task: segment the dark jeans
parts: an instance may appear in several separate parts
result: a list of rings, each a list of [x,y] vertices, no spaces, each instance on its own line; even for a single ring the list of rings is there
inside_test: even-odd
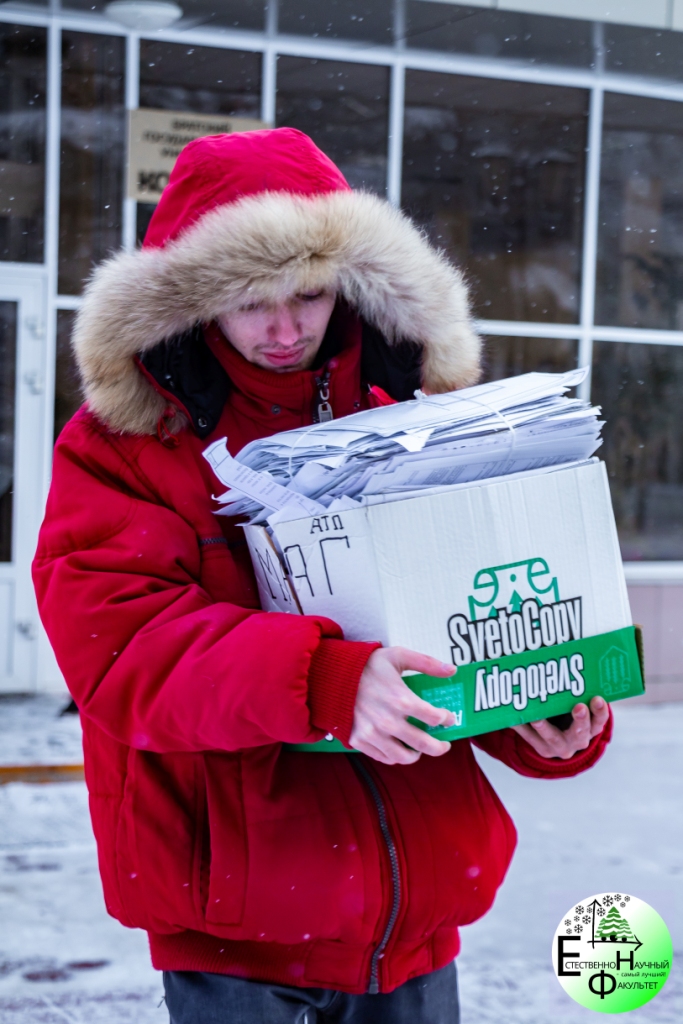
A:
[[[410,980],[389,994],[367,995],[350,995],[334,990],[319,988],[300,988],[250,981],[230,976],[203,972],[164,972],[164,985],[171,1024],[459,1024],[459,1011],[456,967],[452,964],[437,971]]]

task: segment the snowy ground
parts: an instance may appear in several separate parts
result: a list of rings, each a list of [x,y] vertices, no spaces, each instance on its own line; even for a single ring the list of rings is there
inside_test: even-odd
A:
[[[69,703],[68,695],[45,694],[33,697],[0,695],[0,765],[13,765],[80,764],[83,759],[79,716],[75,714],[59,714]]]
[[[617,889],[650,901],[666,920],[674,938],[674,970],[662,994],[649,1005],[628,1015],[629,1024],[681,1024],[683,1014],[683,705],[616,706],[617,728],[613,748],[595,770],[577,779],[551,783],[523,779],[481,754],[481,762],[517,822],[521,840],[513,865],[493,910],[482,921],[463,931],[463,951],[459,961],[463,1024],[583,1024],[594,1016],[567,998],[551,972],[550,942],[559,920],[574,903],[596,892]],[[0,788],[0,1023],[11,1024],[167,1024],[159,976],[150,967],[144,934],[126,930],[107,917],[103,907],[83,783],[65,783],[43,786],[14,783]],[[78,718],[55,718],[61,701],[42,697],[36,701],[0,701],[0,760],[3,764],[79,760]]]

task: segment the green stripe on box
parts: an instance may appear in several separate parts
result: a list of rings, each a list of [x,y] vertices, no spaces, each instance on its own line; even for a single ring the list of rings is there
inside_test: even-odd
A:
[[[460,716],[459,724],[452,727],[426,730],[441,739],[454,740],[478,735],[569,712],[578,703],[586,703],[599,694],[610,702],[644,693],[643,671],[641,659],[642,641],[638,627],[630,626],[622,629],[554,646],[461,666],[454,677],[443,679],[419,674],[404,677],[411,689],[430,703],[447,708]],[[335,739],[311,744],[285,744],[288,750],[311,752],[349,752],[340,741]],[[423,723],[414,722],[423,729]]]

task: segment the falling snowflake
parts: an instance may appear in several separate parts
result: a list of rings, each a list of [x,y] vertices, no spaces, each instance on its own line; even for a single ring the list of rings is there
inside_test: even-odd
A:
[[[607,906],[611,906],[613,902],[613,900],[611,896],[607,895],[608,896],[605,896],[603,901],[606,907]]]
[[[590,915],[587,914],[582,917],[582,922],[587,925],[591,923],[591,919]]]
[[[580,915],[584,913],[584,907],[581,905],[577,905],[575,909],[575,912]]]
[[[619,902],[622,900],[622,896],[619,894],[615,894],[614,898],[615,900],[615,901]]]
[[[577,922],[579,922],[580,921],[580,917],[577,915],[574,916],[574,921]]]
[[[583,926],[580,924],[578,924],[574,926],[574,932],[580,934],[583,930]]]
[[[600,918],[601,917],[605,915],[605,909],[602,907],[598,907],[597,910],[597,914]]]
[[[629,895],[625,895],[624,897],[624,901],[626,902],[630,901],[630,897]]]
[[[566,919],[564,922],[565,926],[567,926],[571,925],[571,921],[570,919]]]
[[[622,901],[620,904],[621,907],[625,909],[626,903]]]
[[[566,929],[566,934],[569,935],[573,934],[572,933],[571,927]]]

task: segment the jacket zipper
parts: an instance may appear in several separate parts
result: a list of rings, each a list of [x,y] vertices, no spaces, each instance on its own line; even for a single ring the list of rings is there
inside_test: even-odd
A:
[[[321,423],[328,422],[334,419],[334,415],[332,407],[329,400],[330,396],[329,383],[331,374],[329,370],[325,369],[322,377],[315,377],[315,383],[317,390],[317,400],[314,406],[313,419],[314,423]]]
[[[390,914],[382,937],[372,956],[368,990],[368,994],[379,994],[379,964],[393,932],[398,918],[401,901],[401,883],[397,850],[389,827],[385,804],[377,786],[369,771],[362,762],[358,754],[348,755],[355,772],[363,781],[369,790],[376,808],[381,832],[391,865],[392,901]]]

